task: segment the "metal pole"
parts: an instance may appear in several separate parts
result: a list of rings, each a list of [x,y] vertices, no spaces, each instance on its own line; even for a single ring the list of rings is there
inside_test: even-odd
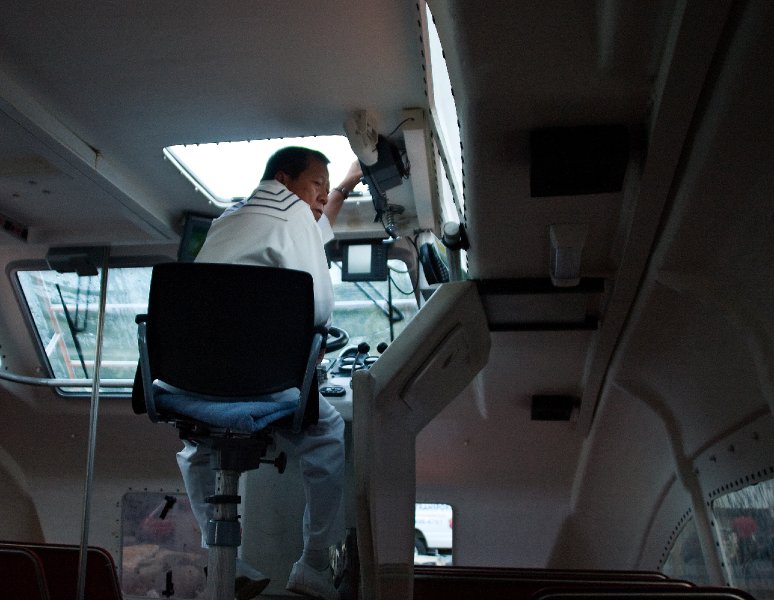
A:
[[[392,288],[392,279],[391,275],[388,275],[388,314],[390,337],[390,342],[394,341],[394,313],[393,309]]]
[[[461,259],[461,255],[459,250],[453,250],[447,247],[447,253],[450,275],[450,281],[460,281],[464,278],[462,276]]]
[[[94,371],[93,375],[90,414],[88,449],[85,483],[79,559],[79,570],[77,594],[77,600],[84,600],[87,566],[87,557],[90,513],[91,487],[93,473],[99,401],[99,381],[101,361],[108,274],[109,247],[103,248],[103,256],[100,289],[100,300],[98,316]]]
[[[468,244],[464,226],[456,222],[445,222],[442,228],[442,242],[446,248],[446,252],[450,274],[450,281],[461,281],[463,277],[461,262],[461,254],[460,249],[468,249]]]

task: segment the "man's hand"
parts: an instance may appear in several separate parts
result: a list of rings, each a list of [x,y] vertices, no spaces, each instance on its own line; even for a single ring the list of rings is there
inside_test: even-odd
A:
[[[359,161],[355,160],[350,166],[346,175],[339,185],[331,189],[328,196],[328,199],[323,211],[331,225],[333,225],[342,206],[346,196],[341,193],[337,188],[344,189],[347,196],[360,181],[363,176]]]

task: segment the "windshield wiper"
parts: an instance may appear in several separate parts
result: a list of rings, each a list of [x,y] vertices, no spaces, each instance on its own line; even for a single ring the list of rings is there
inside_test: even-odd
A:
[[[86,379],[90,377],[86,368],[82,350],[78,337],[78,330],[75,325],[64,300],[59,284],[54,285],[57,290],[72,339]]]

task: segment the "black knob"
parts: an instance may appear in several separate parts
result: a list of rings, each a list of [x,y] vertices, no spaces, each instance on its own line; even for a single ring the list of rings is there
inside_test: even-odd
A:
[[[382,353],[387,349],[388,345],[386,342],[382,342],[377,345],[377,350],[380,354]]]
[[[363,342],[361,342],[357,347],[358,353],[361,354],[366,354],[370,351],[370,347],[367,343]]]

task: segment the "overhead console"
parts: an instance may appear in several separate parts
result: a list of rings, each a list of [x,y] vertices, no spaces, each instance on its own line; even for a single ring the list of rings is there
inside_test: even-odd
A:
[[[401,130],[399,135],[380,135],[374,114],[364,110],[354,111],[344,124],[350,146],[358,158],[363,174],[363,181],[368,187],[373,205],[373,222],[382,224],[384,236],[382,240],[392,258],[400,248],[410,251],[412,259],[408,261],[421,307],[443,283],[465,279],[460,252],[469,248],[467,234],[456,212],[445,204],[447,213],[442,210],[440,162],[431,134],[432,126],[422,109],[405,109],[401,116],[401,121],[393,131]],[[353,281],[378,279],[375,264],[381,265],[380,253],[386,249],[375,244],[369,250],[363,246],[363,239],[355,239],[355,231],[338,230],[336,246],[329,248],[329,256],[344,262],[345,280]]]
[[[398,237],[398,229],[395,223],[395,216],[404,212],[405,207],[398,204],[391,204],[388,200],[386,192],[402,184],[404,179],[408,179],[410,170],[409,164],[405,162],[397,142],[377,133],[374,116],[363,109],[351,114],[344,126],[350,146],[358,159],[363,173],[363,179],[369,189],[375,213],[374,223],[381,223],[386,234],[393,239]]]
[[[435,150],[431,132],[432,126],[423,109],[407,108],[402,111],[399,122],[391,125],[389,134],[379,133],[375,115],[366,110],[359,110],[351,113],[344,126],[350,146],[360,162],[364,181],[368,187],[373,203],[374,222],[384,223],[385,232],[391,238],[421,231],[430,231],[441,238],[441,223],[453,215],[442,215],[437,166],[440,160]]]

